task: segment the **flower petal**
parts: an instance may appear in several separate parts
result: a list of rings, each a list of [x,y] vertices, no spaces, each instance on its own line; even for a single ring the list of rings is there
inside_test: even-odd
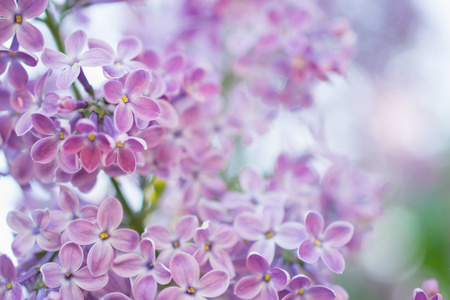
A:
[[[80,73],[81,69],[79,65],[74,65],[76,66],[71,66],[66,69],[60,73],[56,81],[56,84],[59,89],[65,89],[67,88],[76,80]]]
[[[85,140],[86,140],[85,136],[81,135],[72,135],[62,144],[62,148],[65,153],[70,154],[74,154],[79,152],[83,148]]]
[[[134,283],[132,292],[135,299],[145,299],[152,300],[155,298],[157,291],[157,284],[155,278],[151,275],[147,275],[142,277],[137,278],[135,282]]]
[[[111,264],[114,259],[115,255],[113,247],[111,246],[109,242],[99,241],[93,245],[88,254],[87,261],[87,265],[91,274],[94,276],[100,276],[106,273],[111,265]]]
[[[156,119],[161,115],[161,111],[157,103],[153,100],[147,97],[135,97],[137,98],[133,98],[133,100],[130,104],[133,111],[136,116],[137,117],[142,120],[146,121],[150,121]]]
[[[115,126],[119,132],[128,132],[131,128],[133,124],[133,115],[132,110],[130,105],[122,102],[117,105],[115,109],[113,119],[114,117],[114,122]]]
[[[182,252],[174,255],[170,263],[170,268],[172,275],[174,281],[182,288],[187,287],[195,287],[199,279],[199,274],[200,272],[198,264],[194,257],[188,254]]]
[[[334,272],[340,274],[342,274],[345,268],[345,262],[344,258],[340,252],[336,249],[332,248],[324,248],[322,254],[321,252],[321,257],[325,265]]]
[[[40,232],[42,233],[38,235],[37,234],[36,239],[37,243],[41,249],[48,251],[56,251],[60,249],[61,245],[61,234],[58,232],[56,232],[48,230],[45,230]]]
[[[308,237],[305,230],[304,225],[298,222],[286,222],[281,225],[279,229],[278,229],[274,238],[277,245],[284,249],[293,250],[299,247],[300,243]]]
[[[90,291],[95,291],[101,289],[107,285],[108,281],[108,274],[106,273],[102,275],[98,276],[93,276],[89,271],[88,267],[84,267],[72,275],[74,275],[74,280],[79,287],[85,290]]]
[[[113,247],[121,251],[127,252],[131,252],[135,250],[137,247],[139,243],[140,237],[139,239],[139,235],[136,231],[129,229],[118,229],[113,232],[111,232],[110,236],[109,241]]]
[[[96,225],[89,221],[85,220],[75,220],[70,223],[67,227],[66,231],[68,236],[70,240],[80,245],[89,245],[95,243],[99,238],[100,231]]]
[[[289,273],[284,270],[280,268],[275,268],[271,270],[271,275],[272,273],[271,280],[276,290],[280,291],[286,288],[287,284],[290,279]]]
[[[56,155],[58,151],[58,146],[59,140],[54,138],[55,137],[48,137],[39,140],[34,144],[33,145],[30,152],[31,156],[34,161],[42,164],[46,164],[54,160]]]
[[[73,273],[78,270],[81,266],[83,262],[84,254],[83,256],[83,251],[80,246],[72,242],[69,242],[64,244],[61,248],[59,255],[60,262],[64,269],[71,273]]]
[[[312,299],[325,300],[333,300],[337,297],[334,291],[324,286],[312,286],[305,292],[305,296],[307,295],[311,297]]]
[[[6,220],[9,227],[14,231],[18,233],[19,233],[32,230],[34,226],[32,221],[31,218],[22,212],[15,210],[8,213],[7,216]]]
[[[251,213],[246,212],[241,214],[236,217],[234,222],[234,226],[239,235],[243,238],[251,241],[261,239],[263,234],[262,232],[264,229],[264,225],[259,218],[255,215]]]
[[[298,258],[306,262],[307,263],[315,263],[319,258],[320,254],[318,248],[318,246],[316,246],[315,242],[316,241],[306,240],[301,243],[297,254],[298,254]]]
[[[117,199],[112,197],[108,197],[103,201],[99,207],[98,214],[98,224],[101,229],[109,234],[119,226],[123,218],[123,209],[121,203]]]
[[[20,45],[25,49],[31,52],[39,52],[43,50],[44,44],[44,39],[42,33],[33,25],[26,21],[23,21],[20,26],[17,27],[16,31],[17,39]]]
[[[228,274],[226,272],[219,270],[212,270],[204,275],[198,282],[197,289],[198,293],[206,297],[217,297],[223,294],[227,289],[229,285],[230,281]]]
[[[120,168],[121,169],[125,172],[129,174],[133,173],[136,169],[136,158],[134,154],[131,150],[124,148],[119,150],[117,157],[117,161]]]
[[[71,65],[71,63],[70,58],[66,55],[60,52],[51,49],[45,48],[41,56],[42,63],[47,67],[53,69],[62,69],[66,68]]]
[[[3,18],[1,19],[0,20],[0,43],[2,43],[8,40],[12,37],[15,32],[16,25],[9,19]],[[11,0],[7,0],[9,1]]]
[[[103,87],[103,91],[105,96],[106,101],[113,104],[118,104],[121,100],[122,102],[121,97],[123,94],[123,86],[121,82],[116,80],[112,80],[105,83]]]
[[[61,287],[59,292],[63,299],[72,300],[79,300],[84,299],[83,293],[82,292],[78,286],[73,282],[75,281],[67,281],[69,282],[64,282],[62,286]]]
[[[40,133],[46,135],[51,135],[56,134],[57,130],[55,125],[53,121],[51,119],[44,115],[39,113],[34,113],[31,117],[33,125],[34,128]]]
[[[44,283],[50,288],[56,288],[60,286],[64,280],[64,272],[60,265],[56,264],[56,263],[51,262],[43,265],[40,270],[42,274]]]
[[[162,250],[171,247],[171,232],[165,227],[161,225],[153,225],[151,226],[146,228],[145,232],[143,233],[142,238],[149,238],[153,241],[155,245],[155,249],[160,250]]]
[[[184,291],[177,287],[167,287],[169,288],[164,288],[158,295],[157,300],[175,299],[180,300],[188,300],[192,298],[184,292],[186,291]]]
[[[4,254],[0,256],[0,277],[5,280],[9,282],[15,281],[16,277],[16,269],[13,263],[9,257]]]
[[[100,148],[99,150],[93,142],[87,142],[81,151],[80,156],[81,163],[84,169],[89,173],[91,173],[95,171],[100,163],[101,155]]]
[[[123,61],[127,61],[131,60],[136,57],[142,52],[143,48],[142,42],[138,39],[135,37],[130,37],[128,38],[123,39],[118,43],[117,50],[117,57],[121,59]]]
[[[85,67],[98,67],[105,66],[111,64],[114,60],[113,56],[109,53],[103,49],[98,48],[94,48],[87,51],[80,56],[80,58],[79,65]]]
[[[317,238],[323,232],[324,228],[324,221],[323,216],[316,212],[309,212],[306,217],[305,222],[305,228],[308,234],[313,237]]]
[[[26,71],[19,61],[15,60],[13,60],[10,65],[8,72],[8,80],[13,87],[17,89],[20,89],[25,88],[28,82],[28,75]]]
[[[198,218],[195,216],[191,215],[187,215],[180,219],[175,228],[174,232],[177,237],[180,241],[187,241],[193,238],[195,232],[198,227]]]
[[[133,277],[145,271],[145,263],[144,259],[140,256],[134,253],[128,253],[118,257],[113,261],[112,266],[113,271],[120,276],[128,278]]]
[[[21,1],[17,4],[22,14],[22,18],[29,19],[34,18],[40,16],[45,10],[47,8],[48,2],[47,0],[38,0],[40,1],[32,0],[19,0]]]
[[[150,81],[150,74],[148,71],[140,69],[129,74],[127,78],[126,77],[125,88],[126,90],[128,95],[132,96],[133,95],[140,96],[146,89]]]
[[[247,268],[253,273],[262,274],[269,272],[269,264],[265,258],[259,254],[252,252],[248,257],[246,263]]]
[[[324,233],[324,241],[328,245],[335,248],[339,248],[345,245],[350,241],[353,236],[354,231],[354,227],[351,223],[343,221],[334,222],[327,227]]]
[[[249,276],[242,278],[236,285],[234,291],[235,295],[243,299],[252,299],[258,295],[261,291],[263,287],[263,284],[261,280],[260,276]]]
[[[82,30],[77,30],[69,35],[65,40],[65,46],[66,52],[71,58],[75,58],[80,55],[87,42],[87,37],[86,33]]]

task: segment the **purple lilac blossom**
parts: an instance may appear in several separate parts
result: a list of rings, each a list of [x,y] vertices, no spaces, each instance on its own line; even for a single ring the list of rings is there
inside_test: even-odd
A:
[[[9,257],[4,254],[0,256],[0,299],[11,300],[22,299],[23,295],[22,289],[20,285],[15,283],[16,279],[17,273],[16,269],[13,263]]]

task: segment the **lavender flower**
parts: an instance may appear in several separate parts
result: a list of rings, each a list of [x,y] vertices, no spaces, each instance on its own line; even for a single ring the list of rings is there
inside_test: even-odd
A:
[[[298,275],[293,277],[289,284],[289,288],[293,291],[281,299],[284,300],[318,299],[323,300],[332,300],[336,298],[335,293],[330,289],[324,286],[318,285],[311,286],[311,280],[307,277],[303,275]]]
[[[16,279],[17,273],[16,269],[13,263],[9,257],[5,255],[1,255],[0,258],[0,299],[11,300],[22,299],[22,289],[20,285],[15,283]]]

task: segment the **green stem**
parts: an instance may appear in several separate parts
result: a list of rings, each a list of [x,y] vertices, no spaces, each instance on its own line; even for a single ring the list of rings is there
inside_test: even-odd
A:
[[[48,9],[44,12],[46,13],[46,18],[42,21],[46,24],[50,31],[56,43],[57,47],[59,51],[65,53],[65,47],[60,35],[60,25],[53,18],[51,14]],[[81,94],[77,88],[75,83],[73,83],[72,86],[74,94],[77,100],[82,100]]]
[[[129,227],[135,230],[139,233],[143,233],[144,232],[144,228],[140,217],[136,217],[135,213],[133,212],[125,198],[116,179],[114,177],[110,177],[110,180],[114,187],[115,188],[118,200],[120,201],[123,207],[124,211],[128,218]]]

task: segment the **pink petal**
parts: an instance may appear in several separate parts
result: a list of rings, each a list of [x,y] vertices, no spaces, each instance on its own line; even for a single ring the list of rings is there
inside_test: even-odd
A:
[[[75,284],[73,280],[67,282],[63,282],[63,284],[60,289],[60,293],[64,300],[80,300],[84,298],[83,294],[79,287]]]
[[[9,17],[15,13],[17,9],[17,6],[15,1],[13,0],[3,0],[1,5],[0,8],[0,15],[4,17],[5,18]]]
[[[271,270],[271,275],[272,273],[271,280],[276,290],[280,291],[286,288],[288,281],[289,283],[290,278],[289,273],[284,270],[280,268],[275,268]]]
[[[163,69],[164,68],[166,72],[174,74],[182,71],[184,67],[185,61],[185,56],[179,53],[176,53],[169,56],[164,63]]]
[[[145,275],[147,276],[140,277],[136,280],[133,286],[133,295],[135,299],[145,299],[152,300],[155,298],[157,291],[157,284],[154,277],[151,275]]]
[[[88,254],[87,261],[87,265],[90,271],[93,276],[100,276],[106,273],[111,265],[112,261],[114,260],[115,254],[113,248],[109,242],[99,241],[93,245]]]
[[[148,71],[144,70],[138,70],[129,74],[126,80],[125,84],[125,88],[127,92],[130,96],[133,95],[140,96],[146,89],[150,81],[150,74]]]
[[[158,118],[161,114],[161,111],[157,103],[153,100],[147,97],[135,97],[137,98],[133,98],[133,100],[130,104],[133,111],[137,118],[138,118],[145,121],[151,121]]]
[[[159,106],[161,111],[161,115],[157,118],[157,123],[163,127],[172,128],[176,127],[179,123],[179,118],[178,114],[175,109],[168,101],[159,99],[160,100],[156,100],[156,101]]]
[[[105,96],[106,101],[113,104],[117,104],[122,101],[121,97],[123,94],[123,86],[121,82],[116,80],[112,80],[105,83],[103,87],[103,91]]]
[[[138,133],[140,138],[131,138],[127,140],[128,147],[136,152],[140,152],[144,151],[148,148],[153,148],[160,144],[165,134],[165,130],[158,126],[151,126]]]
[[[185,291],[177,287],[166,287],[168,288],[164,288],[158,295],[157,300],[175,299],[180,300],[188,300],[193,298],[189,295],[185,294]]]
[[[129,37],[131,38],[126,38],[121,40],[118,44],[117,49],[117,57],[121,59],[123,61],[128,61],[136,57],[142,52],[143,48],[142,42],[138,39],[134,37]]]
[[[62,145],[62,150],[68,154],[74,154],[79,152],[83,148],[86,138],[85,136],[81,135],[71,135]]]
[[[192,239],[198,226],[198,218],[195,216],[191,215],[187,215],[180,219],[175,228],[174,232],[177,237],[180,241],[186,241]]]
[[[260,277],[258,276],[249,276],[242,278],[236,285],[234,291],[235,295],[243,299],[252,299],[258,295],[261,291],[263,287],[263,284]]]
[[[234,223],[236,230],[241,237],[250,241],[257,240],[263,237],[264,225],[258,217],[251,213],[246,212],[237,216]]]
[[[40,133],[46,135],[52,135],[57,133],[57,131],[56,127],[54,123],[51,119],[44,115],[39,113],[36,113],[31,116],[33,127]]]
[[[206,297],[217,297],[223,294],[227,289],[229,285],[230,281],[228,274],[226,272],[219,270],[213,270],[204,275],[199,281],[197,285],[197,289],[199,294],[203,295]]]
[[[0,20],[0,43],[2,43],[8,40],[12,37],[15,32],[16,25],[9,19],[3,18],[1,19]],[[10,1],[12,0],[7,0]]]
[[[351,223],[342,221],[334,222],[327,227],[324,233],[324,241],[328,245],[332,247],[338,248],[344,246],[350,241],[353,236],[354,231],[354,227]]]
[[[35,244],[36,240],[36,239],[31,232],[30,233],[17,235],[14,239],[12,245],[12,250],[15,256],[19,258],[24,258],[28,256],[32,250]]]
[[[99,235],[100,231],[96,225],[89,221],[85,220],[75,220],[70,223],[67,227],[66,231],[68,236],[70,240],[80,245],[89,245],[94,243],[100,239]]]
[[[9,227],[14,231],[18,233],[19,233],[32,230],[34,226],[32,220],[27,215],[22,212],[15,210],[14,211],[10,211],[7,215],[6,221]]]
[[[319,259],[320,253],[318,247],[315,243],[315,241],[308,240],[304,240],[301,244],[298,251],[298,258],[306,262],[307,263],[314,263]]]
[[[59,254],[60,262],[64,269],[71,273],[73,273],[78,270],[81,266],[83,262],[84,254],[83,256],[83,251],[80,246],[74,243],[70,242],[68,242],[62,246]]]
[[[121,251],[127,252],[131,252],[135,250],[137,247],[139,243],[140,237],[139,239],[139,235],[136,231],[129,229],[118,229],[111,233],[110,236],[109,241],[113,247]]]
[[[131,128],[133,124],[133,115],[132,110],[130,104],[126,104],[122,102],[117,105],[114,112],[114,122],[115,126],[119,132],[128,132]]]
[[[59,206],[64,212],[69,213],[75,213],[78,211],[79,207],[79,201],[77,196],[73,190],[65,186],[61,185],[60,186],[60,195],[58,199],[59,200],[58,202]]]
[[[125,172],[129,174],[133,173],[136,169],[136,158],[134,154],[131,150],[124,148],[119,150],[117,157],[118,164],[120,168],[121,169]]]
[[[8,80],[13,87],[17,89],[21,89],[25,87],[27,85],[28,81],[28,75],[26,71],[19,61],[15,60],[13,60],[10,65],[8,72]]]
[[[239,176],[239,181],[243,191],[247,192],[258,193],[263,192],[265,189],[265,182],[263,177],[260,171],[252,167],[246,167],[246,168],[242,170]]]
[[[308,289],[306,294],[312,298],[312,299],[325,300],[332,300],[336,299],[336,294],[330,289],[324,286],[313,286]]]
[[[22,13],[22,17],[26,19],[34,18],[40,16],[45,10],[47,8],[48,2],[47,0],[38,0],[40,1],[32,0],[20,0],[19,4],[18,2],[18,7]]]
[[[106,42],[101,40],[89,38],[88,41],[88,46],[90,49],[95,48],[99,48],[103,49],[109,53],[113,56],[114,56],[114,52],[115,53],[112,47]]]
[[[145,231],[142,236],[142,238],[149,238],[154,241],[155,247],[158,250],[162,250],[171,247],[171,232],[165,227],[161,225],[152,225],[154,226],[147,227]]]
[[[117,292],[113,292],[106,295],[101,299],[106,300],[131,300],[130,298],[121,293]]]
[[[140,256],[136,254],[132,253],[128,253],[118,257],[113,261],[112,266],[113,271],[120,276],[128,278],[133,277],[141,273],[146,269],[144,265],[145,263],[144,259]]]
[[[101,204],[98,211],[98,224],[101,230],[105,231],[108,233],[110,233],[117,228],[120,224],[123,218],[123,209],[121,203],[117,199],[112,197],[107,197]]]
[[[82,165],[86,172],[91,173],[95,171],[100,163],[101,153],[100,154],[100,149],[97,148],[93,142],[87,142],[81,151],[80,157]]]
[[[66,52],[71,58],[75,58],[80,55],[87,42],[87,37],[86,33],[82,30],[77,30],[69,35],[65,40],[65,46]]]
[[[94,277],[89,271],[88,267],[85,267],[73,274],[75,283],[81,288],[88,291],[94,291],[99,290],[106,286],[108,282],[108,274],[106,273],[102,275]]]
[[[51,262],[43,265],[40,270],[42,274],[44,283],[50,288],[56,288],[60,286],[65,279],[64,272],[60,265],[59,265],[55,263]]]
[[[172,277],[171,273],[170,272],[164,265],[160,263],[156,263],[154,269],[154,273],[156,280],[159,284],[165,285],[169,283],[171,281]]]
[[[80,56],[80,58],[79,65],[85,67],[98,67],[105,66],[111,64],[114,60],[113,56],[111,54],[104,50],[99,48],[95,48],[87,51]]]
[[[275,247],[276,249],[275,243],[273,239],[262,239],[257,241],[250,247],[249,252],[255,252],[259,254],[266,259],[269,264],[273,261],[275,254]]]
[[[58,145],[60,140],[56,139],[53,137],[48,137],[39,140],[34,144],[33,145],[30,152],[31,156],[34,161],[42,164],[46,164],[54,160],[56,155],[58,151]]]
[[[131,137],[130,137],[126,140],[125,144],[127,147],[128,148],[135,152],[142,152],[146,150],[147,150],[147,145],[146,141],[141,138]],[[149,127],[155,130],[153,131],[159,131],[154,127],[158,127],[156,126]]]
[[[258,299],[263,300],[267,300],[278,299],[278,294],[276,290],[272,287],[267,285],[261,290],[260,298]]]
[[[61,234],[58,232],[56,232],[48,230],[45,230],[40,232],[42,233],[36,236],[36,241],[40,248],[47,251],[56,251],[60,249],[61,245]]]
[[[60,73],[56,81],[56,84],[59,89],[65,89],[69,87],[77,78],[79,76],[80,72],[81,69],[79,65],[74,65],[76,66],[71,66],[66,69]]]
[[[209,260],[212,268],[215,269],[222,270],[228,273],[229,278],[234,278],[236,274],[235,275],[235,271],[233,263],[230,257],[226,251],[224,250],[218,249],[220,250],[215,250]]]
[[[42,33],[33,25],[26,21],[23,21],[20,26],[17,27],[16,32],[17,38],[20,45],[25,49],[31,52],[39,52],[43,50],[44,44],[44,39]]]
[[[315,212],[309,212],[306,217],[305,223],[305,227],[308,234],[313,237],[317,238],[323,232],[324,228],[324,220],[322,216],[319,213]]]
[[[44,65],[49,68],[54,69],[63,69],[69,66],[71,66],[71,62],[69,57],[66,55],[60,52],[51,49],[45,48],[44,51],[41,56],[41,59]]]
[[[155,248],[154,243],[151,239],[145,238],[140,242],[140,250],[145,260],[155,261]]]
[[[329,268],[334,272],[340,274],[342,274],[345,268],[345,262],[344,258],[340,252],[336,249],[332,248],[324,248],[322,254],[321,252],[321,257],[325,265]]]
[[[286,222],[281,225],[279,229],[278,229],[274,238],[277,245],[284,249],[293,250],[299,247],[300,243],[307,238],[307,235],[303,224],[296,222]]]
[[[198,264],[194,257],[188,254],[182,252],[174,255],[170,263],[170,268],[174,281],[181,287],[195,287],[199,279],[199,274],[200,272]]]
[[[269,264],[265,258],[257,253],[250,253],[250,254],[247,259],[246,265],[249,270],[254,273],[260,274],[264,274],[268,272],[269,272]]]

